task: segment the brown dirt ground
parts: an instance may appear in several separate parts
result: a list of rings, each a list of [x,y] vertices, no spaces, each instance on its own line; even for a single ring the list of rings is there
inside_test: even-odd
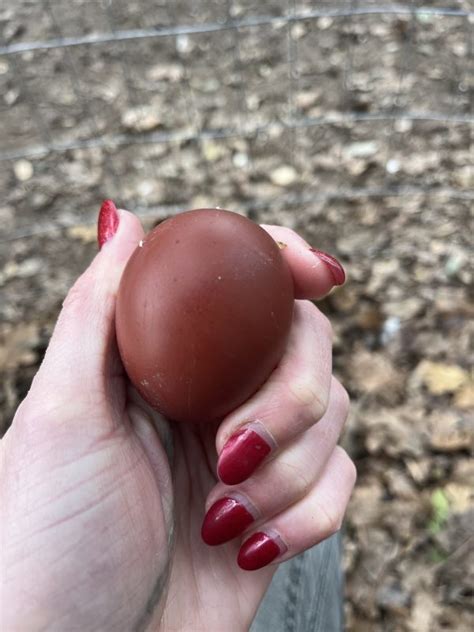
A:
[[[222,23],[230,16],[245,21],[238,29],[46,50],[0,55],[0,151],[3,158],[0,176],[0,430],[5,431],[39,364],[65,293],[96,252],[94,216],[102,198],[109,197],[139,214],[147,228],[177,210],[210,205],[244,212],[257,221],[291,226],[311,243],[338,256],[349,271],[347,285],[320,303],[334,323],[334,370],[351,393],[353,404],[344,442],[357,464],[359,477],[345,526],[346,610],[348,631],[421,631],[474,629],[473,582],[474,467],[472,462],[474,387],[471,373],[474,326],[470,259],[474,179],[471,142],[472,122],[472,17],[382,14],[318,18],[249,24],[256,16],[282,16],[284,2],[168,2],[135,1],[50,3],[51,14],[39,3],[24,0],[0,7],[0,46],[117,30]],[[390,6],[381,2],[289,2],[290,11]],[[427,6],[468,10],[469,1],[423,3]],[[56,148],[36,156],[29,151],[48,139]],[[407,116],[402,113],[438,113],[437,121]],[[299,124],[289,129],[280,122],[290,119]]]

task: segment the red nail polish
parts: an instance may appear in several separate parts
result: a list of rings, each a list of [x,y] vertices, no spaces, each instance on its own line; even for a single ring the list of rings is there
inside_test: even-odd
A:
[[[104,244],[114,236],[118,228],[119,222],[119,217],[116,206],[112,200],[104,200],[100,209],[98,221],[98,239],[99,249],[101,249]]]
[[[335,285],[339,286],[344,284],[346,277],[344,269],[338,260],[332,256],[325,252],[314,248],[310,248],[310,251],[314,253],[325,263],[331,274]]]
[[[244,428],[232,435],[225,445],[221,453],[218,463],[218,475],[222,482],[229,485],[235,485],[247,479],[261,463],[271,450],[270,444],[266,441],[256,432],[249,427]]]
[[[254,517],[246,508],[242,503],[231,497],[225,497],[214,503],[208,511],[204,519],[201,532],[202,538],[207,545],[218,545],[231,540],[240,534],[254,521]]]
[[[244,542],[238,554],[238,565],[244,570],[256,570],[262,568],[270,563],[279,555],[283,552],[277,542],[267,534],[262,532],[257,532]]]

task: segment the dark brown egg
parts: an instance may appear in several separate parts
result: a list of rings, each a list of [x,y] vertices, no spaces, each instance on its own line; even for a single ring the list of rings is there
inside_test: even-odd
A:
[[[170,419],[191,422],[209,422],[220,419],[245,401],[264,383],[283,355],[291,324],[294,298],[291,273],[274,240],[258,225],[238,214],[218,209],[200,209],[179,214],[156,227],[137,248],[127,265],[119,288],[116,316],[117,337],[121,356],[129,377],[144,399]]]

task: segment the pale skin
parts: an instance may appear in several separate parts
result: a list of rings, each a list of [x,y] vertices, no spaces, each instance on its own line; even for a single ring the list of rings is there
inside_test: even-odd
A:
[[[337,442],[348,413],[348,398],[342,386],[331,376],[331,333],[328,321],[308,299],[319,299],[332,289],[331,274],[296,233],[282,227],[264,226],[275,239],[287,245],[282,251],[291,267],[298,299],[292,331],[284,358],[263,388],[217,427],[172,425],[146,406],[131,387],[123,371],[115,344],[114,327],[115,296],[124,266],[144,233],[137,217],[121,210],[118,232],[102,249],[68,294],[41,367],[0,446],[0,505],[2,509],[0,564],[0,627],[9,632],[83,630],[243,631],[248,628],[279,564],[339,530],[355,480],[355,466]],[[277,448],[247,480],[231,488],[217,480],[216,462],[227,438],[248,419],[258,419],[275,440]],[[230,491],[240,493],[257,511],[258,519],[245,534],[220,546],[208,547],[199,536],[205,510]],[[262,528],[278,535],[288,550],[267,567],[253,572],[241,570],[235,561],[241,542]],[[171,461],[166,451],[172,443]]]

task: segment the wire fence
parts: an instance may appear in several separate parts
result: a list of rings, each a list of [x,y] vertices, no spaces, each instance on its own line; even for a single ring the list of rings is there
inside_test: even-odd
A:
[[[1,10],[0,71],[1,106],[0,161],[3,166],[0,183],[10,204],[39,209],[37,222],[22,224],[21,217],[1,241],[49,232],[57,222],[78,220],[74,214],[60,218],[57,208],[109,196],[145,215],[166,215],[180,210],[187,201],[203,198],[202,191],[221,205],[235,202],[245,211],[273,204],[296,207],[318,199],[403,196],[434,192],[453,198],[473,199],[470,177],[452,178],[448,161],[437,175],[427,164],[414,175],[403,163],[414,152],[413,139],[425,146],[424,153],[450,151],[451,135],[458,137],[462,160],[469,162],[473,117],[473,10],[470,2],[387,2],[231,1],[123,2],[115,0],[65,2],[24,0]]]

